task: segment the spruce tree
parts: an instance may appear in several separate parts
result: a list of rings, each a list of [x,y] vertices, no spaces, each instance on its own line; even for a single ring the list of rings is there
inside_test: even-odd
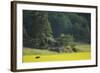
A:
[[[51,26],[48,19],[48,13],[46,12],[41,12],[37,11],[39,12],[34,12],[33,15],[33,19],[32,32],[32,38],[35,39],[36,39],[37,43],[36,41],[33,45],[37,47],[35,48],[47,48],[48,46],[49,37],[50,39],[52,36],[52,31]],[[38,44],[37,46],[35,45]]]

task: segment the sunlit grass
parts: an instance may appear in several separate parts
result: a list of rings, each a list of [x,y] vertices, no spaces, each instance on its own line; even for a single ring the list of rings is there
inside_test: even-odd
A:
[[[90,52],[83,52],[79,53],[65,53],[53,55],[27,55],[23,56],[23,62],[39,62],[52,61],[63,61],[76,60],[86,60],[91,59],[91,55]],[[40,58],[35,58],[38,56]]]
[[[23,55],[48,55],[55,54],[59,54],[56,52],[47,50],[41,49],[43,50],[39,49],[29,48],[24,48],[23,51]]]
[[[42,49],[28,48],[23,48],[23,62],[38,62],[53,61],[67,61],[71,60],[69,61],[74,60],[86,60],[91,59],[91,48],[89,44],[76,44],[76,47],[75,47],[77,50],[77,52],[71,52],[73,53],[65,52],[60,53],[53,51]],[[35,58],[38,57],[40,58]]]
[[[90,52],[91,50],[91,45],[87,44],[78,44],[80,43],[76,44],[77,51],[80,52]]]

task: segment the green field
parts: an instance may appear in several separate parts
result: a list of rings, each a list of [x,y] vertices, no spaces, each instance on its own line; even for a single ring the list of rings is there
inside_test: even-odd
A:
[[[86,44],[79,44],[75,47],[77,48],[77,52],[67,53],[58,53],[53,51],[45,50],[36,49],[30,48],[24,48],[23,51],[23,62],[38,62],[53,61],[57,61],[72,60],[84,60],[91,59],[90,45]],[[40,58],[35,58],[38,57]]]
[[[65,61],[72,60],[84,60],[91,59],[91,57],[90,52],[85,52],[81,53],[66,53],[55,55],[27,55],[23,56],[23,62],[39,62],[52,61],[62,61],[67,60]],[[41,57],[37,59],[36,57],[38,56]]]
[[[83,43],[79,44],[80,43],[76,44],[77,51],[80,52],[90,52],[91,50],[91,45],[87,44],[81,44]]]

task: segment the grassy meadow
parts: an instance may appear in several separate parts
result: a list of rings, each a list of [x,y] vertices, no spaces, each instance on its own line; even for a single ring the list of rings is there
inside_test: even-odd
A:
[[[31,10],[23,10],[23,62],[37,62],[54,61],[64,61],[80,60],[84,60],[91,59],[91,45],[90,47],[91,41],[91,13],[71,12],[55,11],[51,11]]]
[[[62,61],[67,60],[65,61],[74,60],[84,60],[91,59],[90,45],[86,44],[79,44],[75,47],[77,48],[77,52],[70,53],[62,52],[64,53],[59,53],[52,51],[47,50],[43,50],[31,48],[24,48],[23,51],[23,62],[38,62],[53,61]],[[37,57],[39,58],[36,58]]]

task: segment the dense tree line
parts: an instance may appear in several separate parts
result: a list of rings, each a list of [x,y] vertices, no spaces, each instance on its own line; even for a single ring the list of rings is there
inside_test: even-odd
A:
[[[42,11],[35,11],[27,10],[23,10],[23,40],[24,38],[23,43],[24,41],[23,45],[27,47],[28,46],[30,45],[31,47],[42,48],[47,48],[51,43],[56,41],[60,41],[60,46],[62,42],[63,43],[62,45],[66,44],[64,43],[68,44],[68,43],[73,41],[78,42],[86,43],[90,43],[91,36],[90,32],[91,34],[91,15],[88,13],[74,13],[68,12],[70,13],[66,12],[58,12]],[[27,42],[29,43],[26,43]]]

